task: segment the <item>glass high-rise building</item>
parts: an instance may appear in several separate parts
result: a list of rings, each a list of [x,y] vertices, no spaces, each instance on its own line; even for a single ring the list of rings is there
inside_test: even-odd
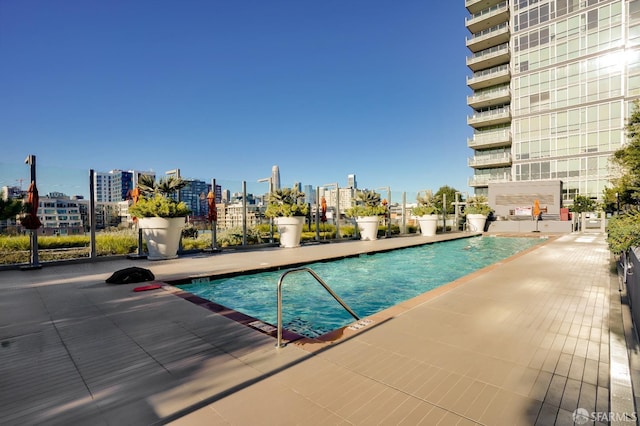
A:
[[[355,174],[349,174],[347,177],[347,187],[355,189],[357,189],[357,185],[356,176]]]
[[[280,177],[279,167],[277,165],[273,165],[275,166],[272,166],[272,173],[271,178],[272,180],[273,190],[277,190],[281,188]]]
[[[626,142],[625,124],[632,107],[632,101],[640,97],[640,0],[464,0],[469,14],[465,22],[470,34],[465,41],[470,53],[466,63],[471,71],[466,83],[472,91],[466,100],[472,111],[466,122],[475,130],[468,143],[474,154],[467,162],[474,172],[469,184],[476,194],[487,194],[490,182],[561,180],[563,184],[563,201],[570,203],[577,194],[601,199],[603,190],[609,183],[612,171],[609,165],[610,156]]]

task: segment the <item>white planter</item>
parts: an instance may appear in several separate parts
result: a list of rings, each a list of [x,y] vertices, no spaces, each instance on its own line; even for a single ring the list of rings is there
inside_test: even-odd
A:
[[[487,216],[480,214],[467,214],[466,218],[468,230],[472,232],[484,232]]]
[[[304,216],[295,216],[291,217],[278,217],[274,218],[274,222],[277,226],[280,237],[280,246],[289,248],[292,247],[296,247],[300,246],[301,235],[304,222]]]
[[[149,260],[159,260],[176,258],[181,236],[181,232],[185,225],[186,217],[169,218],[150,217],[148,218],[138,218],[139,227],[147,246]]]
[[[361,238],[361,240],[377,240],[377,236],[379,221],[379,216],[362,216],[356,218],[356,221]]]
[[[422,236],[432,236],[436,235],[437,226],[438,220],[438,215],[425,215],[417,217],[419,223]]]

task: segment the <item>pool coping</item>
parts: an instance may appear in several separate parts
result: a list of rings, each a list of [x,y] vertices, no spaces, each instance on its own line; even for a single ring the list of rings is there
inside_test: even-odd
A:
[[[405,313],[466,283],[478,276],[486,273],[502,265],[541,247],[558,238],[557,234],[523,234],[501,233],[485,233],[483,234],[460,235],[446,240],[429,241],[404,247],[387,248],[346,255],[332,256],[314,261],[314,263],[335,261],[365,255],[399,250],[442,242],[481,236],[486,237],[515,237],[538,238],[544,241],[499,261],[470,273],[464,276],[369,316],[363,318],[314,338],[301,335],[283,328],[282,335],[284,346],[292,344],[311,353],[315,353],[335,344],[349,339],[365,331]],[[207,276],[192,277],[164,282],[156,281],[165,291],[219,315],[277,339],[277,326],[201,297],[177,287],[178,285],[190,284],[196,279],[222,279],[241,275],[290,269],[308,264],[310,262],[296,262],[290,264],[256,268]]]

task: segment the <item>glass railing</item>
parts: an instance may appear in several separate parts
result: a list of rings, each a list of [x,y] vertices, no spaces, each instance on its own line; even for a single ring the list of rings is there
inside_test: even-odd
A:
[[[508,142],[511,138],[511,133],[509,129],[502,129],[500,130],[481,132],[476,133],[468,139],[468,147],[480,146],[488,144],[503,142]]]
[[[465,42],[467,46],[485,39],[501,35],[510,31],[508,23],[503,23],[473,34],[465,39]]]
[[[145,246],[140,247],[138,231],[128,212],[129,200],[113,199],[108,201],[92,198],[90,170],[44,166],[38,164],[35,169],[40,208],[37,214],[44,226],[33,232],[37,237],[39,262],[48,263],[82,259],[92,261],[98,258],[116,258],[135,255],[145,251]],[[269,190],[268,181],[240,181],[211,176],[180,176],[184,179],[196,182],[205,190],[180,193],[181,200],[189,203],[192,213],[187,219],[187,230],[183,233],[181,254],[200,252],[212,247],[212,235],[216,234],[216,246],[222,249],[228,247],[277,245],[278,240],[271,233],[271,221],[265,217],[266,200]],[[338,209],[331,194],[336,188],[323,182],[302,185],[302,192],[307,192],[305,202],[311,207],[303,233],[303,243],[319,240],[338,240],[354,238],[355,228],[353,220],[343,214],[352,201],[342,192],[348,190],[344,187],[339,185],[341,203]],[[23,266],[30,263],[32,232],[21,225],[20,216],[0,220],[0,268]],[[390,218],[385,219],[382,226],[388,226],[390,220],[392,235],[415,232],[415,221],[409,211],[415,204],[417,192],[386,188],[379,190],[374,189],[389,203]],[[31,176],[30,166],[23,164],[0,164],[0,187],[5,187],[10,197],[19,200],[26,199]],[[206,196],[214,180],[223,195],[217,202],[218,219],[215,223],[215,233],[209,220]],[[328,203],[328,218],[326,222],[320,222],[320,202],[317,198],[317,187],[322,187]],[[282,187],[292,187],[293,183],[282,183]],[[161,178],[165,173],[156,173]],[[431,188],[435,193],[439,188]],[[94,213],[90,211],[94,204]]]
[[[471,62],[482,59],[482,58],[491,57],[509,50],[509,43],[504,43],[497,46],[474,53],[471,57],[469,57],[467,62]]]
[[[500,3],[491,7],[484,9],[470,16],[467,20],[468,22],[473,21],[479,19],[483,19],[492,15],[503,11],[508,8],[508,2],[507,1]]]
[[[468,165],[471,166],[486,165],[497,164],[501,164],[506,163],[511,161],[511,153],[495,153],[497,154],[480,155],[468,158]]]

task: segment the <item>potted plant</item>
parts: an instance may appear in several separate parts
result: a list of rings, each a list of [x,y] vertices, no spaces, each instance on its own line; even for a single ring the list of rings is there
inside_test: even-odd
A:
[[[438,217],[439,211],[435,203],[435,199],[430,191],[428,191],[423,195],[418,194],[416,198],[417,206],[412,209],[412,214],[416,216],[419,223],[422,236],[432,236],[436,234]]]
[[[172,176],[162,179],[156,183],[152,176],[142,175],[139,180],[138,189],[140,195],[129,208],[129,214],[137,220],[140,229],[147,245],[149,261],[176,258],[182,230],[185,226],[186,218],[191,212],[186,203],[175,201],[170,195],[187,185],[187,181]]]
[[[484,232],[487,218],[489,214],[493,211],[487,203],[488,201],[486,196],[478,195],[477,196],[471,197],[467,200],[467,204],[465,208],[466,218],[468,229],[473,232]]]
[[[276,190],[269,195],[267,208],[265,212],[265,216],[273,219],[278,229],[281,247],[298,247],[300,244],[301,235],[305,217],[308,213],[308,206],[304,201],[305,193],[301,192],[294,188],[284,188]]]
[[[346,216],[355,218],[358,229],[361,235],[361,240],[376,240],[379,221],[379,216],[386,214],[387,208],[382,204],[380,195],[374,191],[357,191],[353,201],[354,205],[345,211]]]

